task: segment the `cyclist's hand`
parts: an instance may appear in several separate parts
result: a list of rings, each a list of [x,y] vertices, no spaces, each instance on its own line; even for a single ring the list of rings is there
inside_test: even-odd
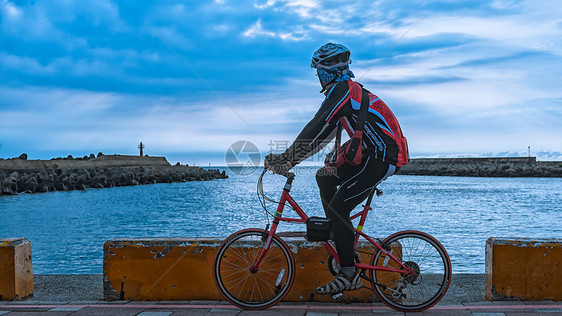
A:
[[[274,166],[279,164],[280,159],[280,155],[276,155],[272,153],[271,153],[267,155],[264,160],[264,167],[272,171]]]
[[[269,171],[270,169],[273,173],[287,177],[290,169],[286,164],[277,164],[275,165],[270,165]]]
[[[284,174],[289,170],[292,168],[292,164],[289,162],[282,164],[279,163],[280,158],[278,157],[281,155],[276,155],[272,153],[270,153],[265,157],[264,162],[264,167],[278,174]]]
[[[264,167],[268,169],[268,170],[272,170],[272,163],[274,160],[274,155],[275,154],[271,153],[267,155],[266,154],[264,161]]]

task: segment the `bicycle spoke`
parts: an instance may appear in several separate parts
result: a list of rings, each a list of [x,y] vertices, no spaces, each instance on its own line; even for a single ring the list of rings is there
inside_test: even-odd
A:
[[[252,291],[250,295],[250,298],[253,298],[254,296],[254,291],[256,287],[255,285],[253,288],[252,286]],[[255,279],[254,282],[255,284]]]
[[[258,230],[252,231],[248,230],[232,236],[228,242],[221,246],[217,253],[215,273],[219,291],[232,303],[243,308],[264,308],[275,303],[284,297],[290,288],[294,274],[294,265],[289,249],[278,241],[274,235],[269,248],[258,265],[255,273],[250,272],[250,268],[255,265],[257,260],[262,253],[264,245],[262,241],[263,231]]]
[[[428,258],[432,251],[435,252],[435,249],[430,247],[432,246],[428,243],[424,245],[424,249],[420,255],[420,259],[417,260],[418,265],[420,265]],[[428,252],[427,255],[423,255],[423,254],[428,246],[431,248],[427,249]]]
[[[242,249],[237,249],[233,247],[233,248],[230,249],[234,254],[235,255],[241,260],[245,262],[249,265],[251,266],[252,263],[249,262],[244,255],[244,250]]]
[[[224,263],[231,266],[226,268],[234,269],[243,270],[241,271],[245,270],[248,270],[249,268],[249,266],[243,267],[239,265],[232,262],[227,261],[227,262]]]
[[[244,279],[246,279],[248,278],[248,274],[243,274],[243,275],[235,279],[230,280],[229,282],[225,282],[225,285],[236,284],[234,285],[239,284],[240,281]]]
[[[254,286],[252,290],[252,293],[257,287],[257,292],[258,292],[262,301],[263,301],[263,296],[261,292],[260,288],[257,284],[257,280],[258,279],[254,278]],[[251,297],[253,298],[254,296],[252,295]]]
[[[263,276],[262,278],[262,283],[266,288],[267,289],[271,292],[271,295],[274,296],[275,294],[274,287],[267,282],[263,282]],[[260,289],[261,289],[261,287],[257,288]],[[261,290],[260,293],[261,295]]]
[[[378,271],[373,271],[371,275],[375,281],[387,287],[382,287],[372,284],[375,290],[384,303],[393,308],[403,311],[420,311],[426,309],[436,303],[444,294],[450,282],[450,262],[445,251],[432,237],[416,232],[402,232],[394,235],[387,241],[391,246],[394,255],[402,264],[411,269],[411,273],[403,274],[394,272]],[[379,251],[372,258],[372,265],[385,265],[392,268],[396,264],[394,260],[390,260],[384,253]]]
[[[267,260],[265,257],[263,261],[262,259],[262,263],[266,263],[273,260],[273,259],[282,258],[283,258],[283,254],[281,253],[276,256],[274,257],[271,256],[267,256]],[[272,252],[272,250],[271,248],[268,252],[268,255]]]

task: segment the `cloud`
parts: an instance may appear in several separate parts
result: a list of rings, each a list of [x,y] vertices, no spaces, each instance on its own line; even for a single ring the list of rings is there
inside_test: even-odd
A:
[[[275,5],[276,1],[274,0],[267,0],[265,1],[255,1],[253,5],[254,5],[255,8],[260,9],[264,9],[272,6]]]
[[[560,135],[562,54],[562,9],[557,1],[411,1],[407,3],[391,1],[320,1],[290,0],[187,2],[173,1],[142,4],[110,1],[46,3],[0,0],[0,74],[0,111],[2,154],[38,148],[46,152],[52,147],[59,151],[84,150],[89,146],[116,152],[128,146],[135,150],[139,139],[162,152],[219,152],[233,140],[248,139],[262,145],[275,138],[293,139],[316,111],[322,100],[314,73],[309,67],[311,53],[327,41],[341,42],[352,49],[352,69],[359,80],[384,99],[399,117],[414,152],[489,151],[516,150],[524,142],[538,148],[562,151],[556,135]],[[222,102],[223,98],[251,125],[251,130]]]
[[[261,20],[258,20],[255,24],[251,26],[248,30],[244,32],[244,36],[255,38],[257,36],[268,36],[273,37],[277,35],[274,32],[268,31],[263,30],[263,28],[261,24]]]
[[[3,0],[3,6],[1,7],[2,15],[7,18],[17,18],[21,17],[22,13],[23,12],[11,3],[6,0]]]
[[[7,157],[26,152],[35,159],[42,158],[47,159],[59,152],[81,155],[101,151],[105,153],[134,153],[136,144],[141,141],[155,153],[162,155],[168,152],[223,152],[234,142],[240,140],[250,140],[259,146],[263,151],[267,151],[267,144],[273,139],[288,140],[296,136],[297,130],[287,127],[311,118],[318,107],[303,108],[303,104],[318,104],[322,98],[278,100],[265,95],[230,100],[229,104],[250,126],[240,119],[227,105],[213,100],[195,104],[172,98],[168,98],[61,89],[0,89],[0,93],[5,96],[4,102],[12,105],[10,109],[0,109],[0,142],[9,145],[4,149]],[[260,108],[248,106],[248,101],[260,104]],[[17,143],[20,149],[8,152]],[[121,152],[125,148],[133,148],[125,152]],[[272,123],[271,118],[278,118]]]
[[[308,37],[305,31],[302,30],[302,28],[293,32],[281,32],[277,33],[269,31],[263,29],[261,18],[256,23],[246,30],[243,34],[245,37],[254,38],[262,36],[263,37],[277,37],[283,40],[287,40],[296,41],[304,40]]]

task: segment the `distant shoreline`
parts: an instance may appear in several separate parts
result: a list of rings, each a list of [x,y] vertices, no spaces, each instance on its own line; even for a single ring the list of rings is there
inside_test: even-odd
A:
[[[507,178],[522,177],[545,178],[562,178],[562,161],[537,161],[535,157],[494,157],[492,158],[415,158],[410,160],[397,174],[402,175],[433,176],[481,177],[500,177]],[[321,168],[323,165],[309,165],[307,166],[298,166],[295,168]],[[231,169],[231,167],[225,166],[214,166],[210,168]],[[255,169],[262,168],[262,167],[256,165]],[[210,167],[203,167],[207,169]]]
[[[177,164],[173,166],[163,157],[115,155],[104,155],[100,153],[97,157],[92,155],[79,158],[70,157],[47,160],[27,160],[27,156],[9,159],[0,159],[0,195],[13,195],[21,193],[40,193],[58,191],[83,190],[89,188],[104,188],[161,183],[196,181],[203,181],[228,178],[225,172],[217,169],[206,169]]]
[[[562,161],[537,161],[535,157],[492,157],[490,158],[418,158],[410,159],[407,165],[402,167],[398,174],[403,175],[444,176],[479,177],[537,177],[558,178],[562,177]],[[295,168],[321,168],[323,165],[309,165],[307,166],[298,166]],[[211,168],[229,169],[233,169],[227,166],[214,166]],[[255,169],[263,167],[256,166]]]
[[[481,177],[562,177],[562,161],[537,161],[535,157],[505,157],[503,158],[424,158],[412,159],[407,165],[402,168],[398,174],[407,175],[448,176]]]

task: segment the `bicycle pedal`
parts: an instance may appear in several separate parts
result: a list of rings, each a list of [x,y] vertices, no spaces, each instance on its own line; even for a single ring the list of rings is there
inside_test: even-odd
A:
[[[343,292],[339,292],[341,293],[333,294],[332,297],[337,303],[342,304],[350,304],[352,303],[352,299],[348,295],[344,295],[344,293]]]

